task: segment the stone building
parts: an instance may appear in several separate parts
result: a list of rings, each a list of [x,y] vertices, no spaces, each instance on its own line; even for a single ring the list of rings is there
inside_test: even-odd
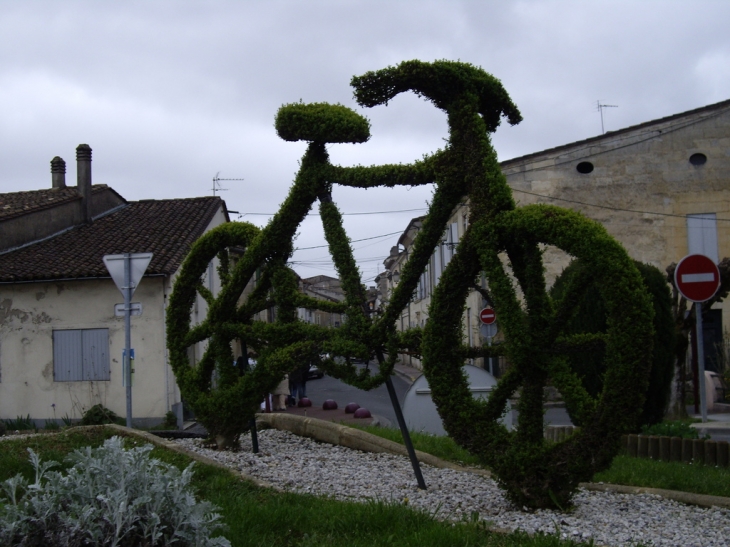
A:
[[[687,254],[702,253],[716,261],[730,255],[730,100],[637,125],[595,137],[505,161],[500,164],[519,206],[535,203],[547,203],[575,210],[599,222],[623,244],[632,258],[664,269]],[[447,262],[451,246],[458,242],[468,225],[468,203],[454,211],[442,243],[434,252],[428,274],[424,276],[401,325],[422,325],[427,316],[431,288],[437,283],[440,271]],[[399,240],[398,254],[391,253],[384,263],[391,278],[406,258],[421,219],[413,219]],[[464,340],[479,340],[479,311],[484,303],[479,294],[473,290],[466,304]],[[730,305],[717,305],[707,325],[706,348],[721,338],[725,326],[730,324]],[[570,261],[570,256],[549,247],[545,254],[548,282],[552,282]]]
[[[300,280],[299,287],[301,292],[308,296],[320,300],[328,300],[334,302],[343,302],[345,298],[344,292],[339,279],[325,275],[319,275]],[[341,313],[332,313],[320,310],[313,310],[302,308],[298,308],[298,318],[303,321],[308,323],[333,327],[338,327],[342,325],[343,318]]]

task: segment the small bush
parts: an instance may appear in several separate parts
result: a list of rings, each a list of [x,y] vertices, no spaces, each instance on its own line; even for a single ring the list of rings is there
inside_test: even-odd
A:
[[[12,419],[4,420],[6,426],[8,430],[15,431],[13,430],[21,431],[34,430],[36,429],[34,421],[31,419],[29,414],[25,417],[19,416],[14,420]]]
[[[692,439],[696,439],[700,438],[698,430],[690,426],[690,423],[679,421],[667,421],[647,426],[642,427],[641,434],[646,435],[677,437]]]
[[[44,429],[47,431],[55,431],[60,430],[60,425],[54,420],[46,420],[44,425]]]
[[[112,545],[120,547],[145,546],[154,547],[173,544],[183,546],[231,546],[225,538],[210,538],[211,534],[222,527],[211,503],[197,501],[191,491],[192,463],[182,472],[175,467],[150,457],[151,445],[125,450],[120,437],[112,437],[97,449],[85,448],[76,450],[66,459],[74,464],[65,475],[49,469],[59,464],[55,462],[42,462],[37,454],[29,449],[31,463],[35,469],[35,480],[31,484],[19,474],[1,484],[6,498],[0,505],[0,545],[59,547],[63,546]]]
[[[175,413],[171,411],[168,411],[165,416],[164,424],[166,427],[175,428],[177,427],[177,417]]]
[[[100,404],[98,404],[91,407],[83,416],[80,422],[81,425],[101,425],[113,423],[118,423],[122,419],[113,412]]]

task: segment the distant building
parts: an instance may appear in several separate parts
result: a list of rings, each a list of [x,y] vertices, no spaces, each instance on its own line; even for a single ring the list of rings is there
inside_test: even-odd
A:
[[[344,292],[339,279],[325,275],[319,275],[299,280],[300,290],[306,295],[319,300],[327,300],[333,302],[343,302],[345,298]],[[341,327],[343,320],[343,315],[338,313],[332,313],[324,311],[299,308],[298,313],[299,319],[307,323],[325,326],[336,327]]]

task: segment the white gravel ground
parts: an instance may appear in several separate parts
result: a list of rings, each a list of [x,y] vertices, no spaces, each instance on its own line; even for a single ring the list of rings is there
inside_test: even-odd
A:
[[[506,500],[494,481],[474,474],[422,465],[422,470],[428,489],[424,491],[418,489],[410,462],[407,458],[395,455],[367,453],[319,442],[274,429],[259,431],[260,453],[251,453],[250,437],[241,438],[242,450],[238,452],[219,451],[202,448],[198,441],[186,439],[178,441],[192,451],[201,453],[226,465],[288,491],[328,496],[343,500],[362,501],[377,499],[406,504],[445,519],[472,518],[475,512],[481,518],[499,528],[532,532],[560,533],[562,537],[583,540],[593,539],[597,545],[623,546],[636,544],[670,546],[730,546],[730,510],[721,508],[702,508],[686,505],[656,496],[609,493],[580,490],[575,499],[575,509],[569,513],[542,510],[532,513],[517,510]]]

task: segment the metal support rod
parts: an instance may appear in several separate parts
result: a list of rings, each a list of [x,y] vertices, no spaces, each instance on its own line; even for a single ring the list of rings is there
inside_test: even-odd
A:
[[[252,452],[255,454],[259,452],[258,438],[257,436],[256,421],[255,417],[251,420],[250,427],[252,443]]]
[[[415,453],[411,440],[393,384],[389,375],[385,382],[394,410],[405,445],[415,474],[419,489],[426,490],[427,488],[421,472],[420,465]],[[378,351],[377,354],[378,361],[380,366],[384,361],[382,352]]]
[[[696,341],[699,378],[699,395],[702,419],[703,423],[707,422],[707,408],[706,401],[705,378],[704,344],[702,318],[702,302],[695,302],[696,324]]]
[[[124,359],[126,388],[126,427],[132,428],[132,402],[131,371],[131,298],[132,294],[131,269],[131,253],[124,253],[124,291],[125,325],[125,355]]]

